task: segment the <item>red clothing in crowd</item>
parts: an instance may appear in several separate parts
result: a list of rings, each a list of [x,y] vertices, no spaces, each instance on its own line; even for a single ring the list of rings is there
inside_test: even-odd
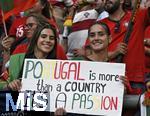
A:
[[[137,13],[136,19],[135,22],[132,33],[131,34],[128,45],[128,49],[127,53],[124,57],[123,61],[126,65],[126,74],[128,77],[130,81],[137,82],[144,82],[145,63],[144,56],[144,42],[143,44],[144,36],[144,31],[147,25],[149,24],[150,18],[148,15],[148,10],[146,9],[140,9]],[[115,29],[116,23],[116,22],[109,19],[110,18],[106,18],[101,22],[105,22],[109,27],[111,31],[112,39],[110,44],[109,45],[109,51],[114,51],[116,48],[117,44],[123,41],[125,34],[126,33],[128,24],[131,16],[131,12],[129,11],[130,12],[126,12],[125,16],[120,20],[119,25],[120,23],[119,30],[121,32],[115,32],[114,27]],[[115,61],[114,59],[113,61]]]
[[[24,36],[24,26],[26,21],[26,17],[20,17],[22,18],[15,19],[12,25],[11,26],[10,30],[9,31],[9,35],[12,36],[16,37],[16,41],[17,40],[22,37]]]
[[[146,72],[150,72],[150,56],[145,55],[145,62],[146,68]],[[146,28],[145,33],[145,39],[150,39],[150,26]],[[148,47],[150,50],[150,46],[145,46]]]
[[[62,60],[67,60],[66,54],[65,53],[61,45],[57,44],[57,49],[56,47],[57,50],[57,54],[56,52],[57,58],[57,59]],[[22,44],[18,46],[17,47],[12,54],[26,53],[25,52],[27,51],[28,43],[23,43],[25,44]]]
[[[27,17],[21,17],[19,18],[14,20],[13,25],[12,23],[11,27],[9,31],[9,35],[12,36],[16,37],[16,41],[17,40],[22,37],[23,37],[25,33],[24,32],[24,26],[26,22]],[[57,27],[57,32],[58,30],[58,29],[57,25],[55,21],[51,19],[48,19],[49,23],[52,24],[56,29]]]

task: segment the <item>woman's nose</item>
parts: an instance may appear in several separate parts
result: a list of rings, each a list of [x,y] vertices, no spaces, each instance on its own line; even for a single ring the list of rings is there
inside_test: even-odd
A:
[[[97,40],[98,38],[98,34],[95,34],[94,40]]]

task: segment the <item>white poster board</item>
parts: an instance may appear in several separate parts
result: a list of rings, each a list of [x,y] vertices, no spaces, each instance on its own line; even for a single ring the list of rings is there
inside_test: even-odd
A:
[[[125,75],[125,64],[115,63],[92,62],[88,61],[78,61],[56,60],[48,60],[30,59],[26,59],[24,65],[22,81],[22,91],[29,90],[39,92],[49,92],[48,96],[44,95],[39,100],[36,94],[33,98],[33,96],[29,95],[32,100],[26,100],[29,104],[34,103],[33,107],[35,107],[39,104],[36,102],[40,102],[40,104],[46,104],[43,109],[37,108],[32,108],[32,110],[40,111],[43,110],[50,111],[54,112],[58,107],[64,107],[67,112],[77,113],[82,114],[99,115],[112,116],[121,116],[123,103],[123,97],[124,87],[122,83],[119,79],[119,75]],[[19,99],[20,100],[22,99],[20,94]]]

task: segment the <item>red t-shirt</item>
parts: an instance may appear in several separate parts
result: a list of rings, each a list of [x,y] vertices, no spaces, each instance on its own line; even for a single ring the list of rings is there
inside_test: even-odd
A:
[[[146,68],[146,72],[150,72],[150,56],[145,55],[145,62]],[[145,33],[145,39],[150,39],[150,26],[146,28]],[[148,45],[147,47],[150,49],[150,47]]]
[[[21,17],[15,20],[14,21],[12,25],[11,26],[10,30],[9,31],[9,35],[11,36],[15,36],[16,37],[16,41],[17,40],[22,37],[23,37],[25,33],[24,32],[24,26],[26,22],[27,17]],[[57,27],[57,31],[58,29],[57,25],[55,21],[51,19],[48,19],[49,23],[52,24],[56,29]]]
[[[144,82],[145,63],[144,56],[144,42],[143,44],[144,36],[144,31],[147,25],[149,24],[150,18],[148,15],[148,10],[146,9],[139,9],[136,16],[135,23],[133,27],[133,30],[130,37],[128,45],[128,51],[126,55],[124,57],[123,61],[126,65],[126,74],[128,77],[130,81],[139,82]],[[113,51],[115,50],[118,43],[122,42],[124,37],[127,30],[127,27],[131,16],[131,12],[126,12],[125,16],[120,20],[120,32],[116,33],[114,31],[114,27],[115,29],[116,22],[113,21],[107,18],[103,19],[102,22],[105,22],[109,27],[111,32],[112,38],[111,42],[108,49],[109,51]],[[115,61],[114,59],[113,61]]]
[[[60,44],[57,44],[57,51],[56,56],[57,54],[57,59],[62,60],[67,60],[67,57],[64,51],[64,50]],[[15,55],[13,54],[25,53],[27,51],[28,43],[23,43],[25,44],[18,45],[12,54]]]
[[[26,17],[23,17],[19,18],[15,20],[14,21],[12,25],[11,26],[10,30],[9,31],[9,35],[12,36],[16,37],[16,41],[17,40],[22,37],[24,36],[24,26],[26,21]]]

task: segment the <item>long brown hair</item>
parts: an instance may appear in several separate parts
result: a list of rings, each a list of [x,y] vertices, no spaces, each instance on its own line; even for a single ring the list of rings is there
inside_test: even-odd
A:
[[[57,57],[56,53],[57,51],[57,35],[56,28],[53,26],[49,24],[46,24],[42,26],[38,26],[38,27],[33,35],[33,36],[30,42],[28,49],[26,53],[26,58],[32,58],[30,57],[34,56],[34,49],[37,44],[37,42],[41,33],[42,30],[46,28],[47,29],[51,29],[53,31],[55,39],[55,43],[54,47],[50,53],[49,53],[47,58],[50,59],[56,59]]]

